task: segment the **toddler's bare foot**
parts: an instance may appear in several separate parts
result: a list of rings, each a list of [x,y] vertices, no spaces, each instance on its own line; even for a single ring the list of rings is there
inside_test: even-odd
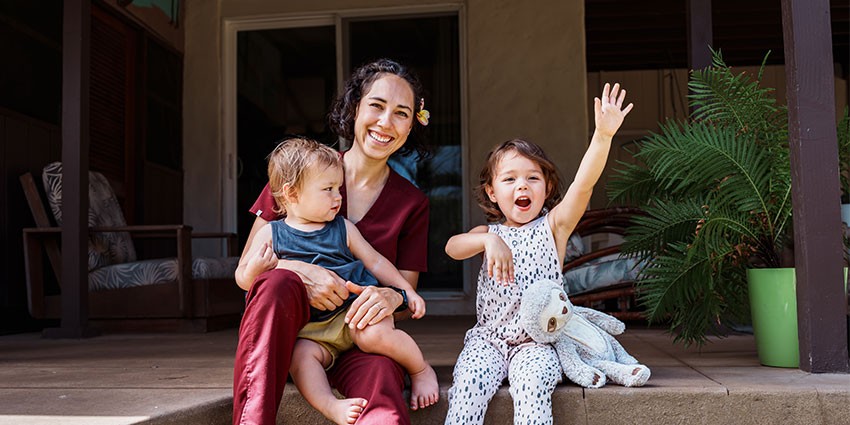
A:
[[[430,406],[436,403],[439,398],[439,386],[435,371],[430,365],[426,365],[425,369],[417,373],[410,375],[411,381],[411,391],[410,408],[416,410]]]
[[[351,398],[347,399],[335,399],[329,402],[325,407],[324,411],[322,412],[324,416],[338,425],[343,425],[354,424],[361,414],[367,403],[367,400],[360,398]]]

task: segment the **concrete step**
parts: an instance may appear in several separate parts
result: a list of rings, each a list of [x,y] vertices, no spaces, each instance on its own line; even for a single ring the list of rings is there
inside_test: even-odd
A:
[[[86,340],[49,340],[34,334],[0,336],[0,425],[104,425],[155,424],[222,425],[231,424],[233,362],[237,338],[236,328],[227,331],[199,334],[106,335]],[[681,347],[663,330],[631,325],[618,339],[630,353],[653,370],[646,387],[631,389],[613,385],[588,391],[568,382],[557,387],[552,399],[555,424],[844,424],[850,424],[850,374],[810,374],[797,369],[773,368],[759,365],[753,335],[738,334],[723,338],[712,338],[704,347]],[[447,410],[446,397],[451,380],[450,372],[462,347],[463,334],[474,322],[474,318],[454,317],[427,317],[418,321],[406,321],[398,324],[414,337],[427,359],[439,373],[442,400],[437,405],[411,414],[414,424],[442,424]],[[328,423],[304,402],[293,386],[286,389],[280,423],[304,425]],[[508,424],[512,422],[512,402],[506,386],[492,400],[486,424]]]
[[[807,382],[812,375],[799,372],[789,379],[787,369],[774,369],[776,373],[760,376],[761,380],[747,385],[726,385],[708,380],[697,372],[682,366],[658,366],[653,369],[653,376],[647,386],[640,388],[626,388],[615,385],[608,385],[600,389],[584,389],[571,383],[559,384],[553,395],[553,421],[555,425],[674,424],[837,424],[850,424],[850,375],[818,375],[815,382]],[[332,424],[305,402],[291,382],[286,388],[277,420],[277,424]],[[195,409],[191,412],[182,412],[179,418],[160,418],[147,424],[230,424],[230,401]],[[436,368],[441,383],[439,404],[426,409],[410,412],[412,425],[443,425],[447,411],[447,392],[451,382],[451,367],[440,366]],[[485,420],[486,425],[509,425],[513,423],[513,408],[508,386],[504,385],[496,394],[490,404]],[[742,367],[739,371],[730,370],[727,379],[745,378],[751,372]]]

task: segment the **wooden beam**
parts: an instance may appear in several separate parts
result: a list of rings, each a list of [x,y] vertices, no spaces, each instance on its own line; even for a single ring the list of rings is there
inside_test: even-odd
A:
[[[781,0],[782,10],[791,161],[793,214],[797,289],[798,328],[801,369],[813,373],[850,372],[848,361],[847,300],[843,284],[839,178],[834,96],[834,82],[829,0]]]
[[[711,65],[711,54],[708,46],[713,46],[712,15],[712,11],[711,0],[687,0],[688,65],[689,69],[694,70],[706,68]]]
[[[62,310],[60,327],[45,329],[44,336],[50,338],[82,338],[96,335],[92,328],[88,328],[88,253],[87,249],[88,233],[88,171],[89,119],[90,47],[91,6],[90,0],[68,0],[64,2],[63,23],[62,130],[62,161],[63,165],[62,192],[62,266],[61,297]]]

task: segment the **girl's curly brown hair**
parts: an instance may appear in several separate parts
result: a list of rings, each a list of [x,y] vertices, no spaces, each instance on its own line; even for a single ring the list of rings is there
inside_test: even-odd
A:
[[[490,200],[486,190],[488,186],[492,186],[492,181],[497,167],[506,154],[513,152],[525,157],[539,165],[543,173],[547,186],[546,199],[541,213],[551,210],[562,199],[562,185],[556,166],[546,155],[541,147],[533,143],[520,139],[513,139],[502,143],[493,149],[488,155],[484,166],[479,176],[479,183],[473,191],[479,205],[485,213],[487,221],[491,223],[502,222],[505,217],[498,205]]]
[[[372,84],[383,74],[392,74],[404,79],[409,85],[413,93],[414,112],[413,126],[405,143],[399,151],[403,156],[415,151],[421,158],[427,156],[429,152],[425,136],[425,126],[421,125],[415,117],[420,109],[420,99],[425,97],[423,88],[417,76],[407,67],[389,59],[379,59],[362,66],[355,70],[346,82],[343,90],[336,99],[328,116],[329,126],[334,133],[347,140],[354,141],[354,124],[358,106],[364,94],[370,90]]]

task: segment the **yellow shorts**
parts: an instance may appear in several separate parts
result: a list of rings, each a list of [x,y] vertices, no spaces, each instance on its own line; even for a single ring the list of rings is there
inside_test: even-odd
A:
[[[327,369],[331,368],[340,354],[354,347],[354,344],[349,332],[349,328],[345,322],[345,316],[348,310],[346,308],[331,318],[321,322],[310,322],[300,330],[298,337],[311,340],[319,344],[327,350],[328,350],[332,358],[331,362]]]

